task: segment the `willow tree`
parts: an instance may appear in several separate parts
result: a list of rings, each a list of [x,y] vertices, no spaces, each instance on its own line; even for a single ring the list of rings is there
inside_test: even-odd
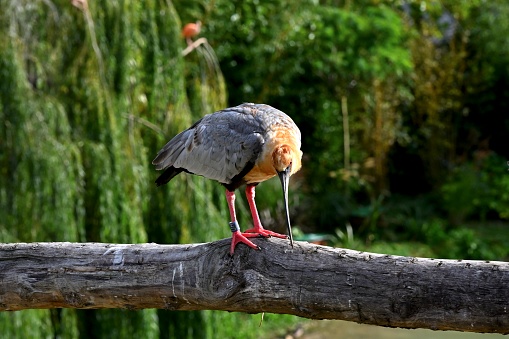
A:
[[[198,178],[182,175],[174,180],[169,188],[157,189],[153,183],[157,175],[150,164],[156,153],[170,137],[188,126],[198,117],[224,106],[226,101],[224,82],[212,46],[207,46],[184,58],[180,52],[185,46],[180,36],[181,21],[171,2],[158,0],[89,2],[85,0],[63,1],[0,1],[0,153],[0,242],[54,241],[135,243],[142,242],[177,243],[181,241],[203,241],[227,236],[226,214],[220,186]],[[109,311],[33,310],[0,314],[0,327],[5,336],[36,337],[58,336],[71,337],[107,336],[166,337],[201,337],[212,332],[215,322],[234,323],[242,320],[236,316],[186,312],[107,310]]]

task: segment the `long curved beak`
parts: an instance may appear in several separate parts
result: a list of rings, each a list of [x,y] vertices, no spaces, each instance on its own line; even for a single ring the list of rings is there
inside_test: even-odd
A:
[[[279,172],[278,173],[282,186],[283,191],[285,208],[287,221],[288,234],[289,236],[291,246],[293,247],[293,239],[291,227],[289,214],[288,199],[288,191],[289,181],[291,169],[289,166],[286,170]]]

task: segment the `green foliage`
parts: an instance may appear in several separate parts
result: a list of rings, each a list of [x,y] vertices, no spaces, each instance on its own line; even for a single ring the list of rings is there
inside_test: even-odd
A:
[[[471,165],[467,164],[456,170],[449,180],[442,187],[442,195],[444,202],[443,206],[449,214],[452,221],[457,223],[463,221],[468,217],[472,217],[477,204],[480,198],[485,194],[486,186],[478,180],[479,178],[477,171]]]
[[[442,195],[444,202],[443,206],[452,221],[456,223],[463,222],[466,218],[476,220],[485,221],[489,215],[494,215],[498,218],[505,219],[509,219],[509,175],[507,172],[507,167],[506,160],[499,156],[492,154],[484,158],[479,160],[477,164],[469,163],[463,164],[453,171],[447,182],[442,187]]]
[[[298,39],[308,43],[307,49],[311,54],[309,59],[314,70],[321,77],[337,76],[339,87],[352,80],[361,81],[369,80],[374,77],[381,79],[391,76],[400,76],[411,69],[412,65],[409,52],[403,44],[405,40],[404,27],[398,14],[390,8],[383,5],[361,7],[354,10],[345,9],[329,6],[317,6],[311,19],[306,25],[310,30],[301,29],[300,34],[309,34],[307,39]]]
[[[83,240],[83,197],[79,194],[82,190],[83,170],[79,148],[72,141],[71,128],[63,107],[59,102],[50,97],[46,99],[34,92],[25,78],[25,67],[22,63],[22,44],[3,38],[3,47],[0,52],[0,90],[2,94],[0,98],[0,119],[2,123],[0,133],[3,142],[0,158],[2,173],[0,180],[0,202],[1,218],[0,227],[3,241],[33,241],[45,239],[76,241]],[[55,216],[54,210],[61,212]]]
[[[207,326],[207,337],[212,338],[218,337],[235,339],[236,338],[256,338],[279,337],[284,337],[289,329],[303,320],[295,316],[265,313],[262,317],[262,314],[255,314],[235,313],[229,314],[224,312],[210,311],[204,313],[204,319],[209,326]]]
[[[414,242],[394,242],[378,241],[368,246],[362,246],[356,247],[359,249],[364,248],[364,250],[369,250],[370,252],[404,256],[415,257],[423,257],[425,258],[434,257],[438,254],[427,245],[422,243]]]
[[[507,260],[509,256],[509,239],[506,229],[508,225],[488,223],[485,221],[481,224],[469,222],[470,223],[453,224],[438,216],[439,214],[429,208],[430,203],[420,199],[415,201],[409,201],[406,207],[401,201],[389,203],[380,217],[381,221],[376,228],[372,228],[365,241],[361,241],[362,233],[355,234],[356,241],[350,243],[350,248],[381,253],[451,259],[458,258],[466,259]]]
[[[78,319],[77,328],[79,337],[84,338],[97,338],[113,336],[117,338],[156,338],[159,334],[159,325],[156,310],[130,311],[126,310],[115,309],[111,310],[76,310],[76,314]],[[67,318],[61,318],[65,322]]]

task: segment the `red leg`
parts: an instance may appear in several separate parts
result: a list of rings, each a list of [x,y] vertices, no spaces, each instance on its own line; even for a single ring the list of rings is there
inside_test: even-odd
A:
[[[226,190],[226,197],[231,217],[230,227],[232,232],[232,240],[230,250],[230,254],[233,255],[235,247],[236,247],[237,243],[243,243],[254,249],[261,249],[247,238],[256,237],[259,235],[257,234],[242,234],[236,218],[235,205],[234,207],[235,201],[235,193],[230,191]]]
[[[275,237],[282,238],[286,239],[288,236],[264,229],[261,224],[258,212],[256,207],[255,200],[255,185],[247,185],[246,190],[246,195],[252,216],[254,225],[254,227],[245,231],[244,236],[246,233],[266,237],[274,236]]]

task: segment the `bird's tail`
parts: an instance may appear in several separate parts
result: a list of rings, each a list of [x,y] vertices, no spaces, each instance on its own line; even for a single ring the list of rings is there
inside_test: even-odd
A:
[[[181,168],[176,168],[172,166],[168,168],[156,179],[155,183],[158,187],[167,183],[174,177],[184,170]]]

